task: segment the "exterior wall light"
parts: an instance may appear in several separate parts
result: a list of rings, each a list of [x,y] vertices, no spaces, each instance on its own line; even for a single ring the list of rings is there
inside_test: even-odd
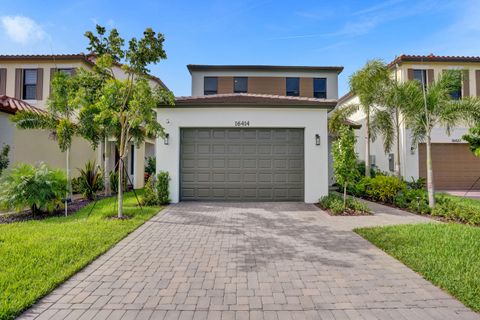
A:
[[[164,137],[164,145],[169,145],[169,133],[166,133]]]
[[[321,135],[317,134],[315,136],[315,143],[318,147],[320,144],[320,136]]]

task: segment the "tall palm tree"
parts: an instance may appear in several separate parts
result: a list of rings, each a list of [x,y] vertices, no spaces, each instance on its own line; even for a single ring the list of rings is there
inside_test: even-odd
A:
[[[461,122],[468,121],[470,112],[468,111],[478,107],[478,103],[476,99],[471,99],[467,98],[459,100],[453,100],[451,96],[452,92],[461,88],[462,79],[462,75],[461,71],[455,70],[447,70],[429,85],[425,86],[414,80],[405,83],[405,91],[404,102],[401,106],[407,128],[410,129],[410,133],[412,138],[412,144],[415,148],[419,142],[425,142],[426,148],[427,188],[428,192],[429,206],[433,208],[435,205],[433,171],[432,164],[431,141],[431,136],[432,130],[436,125],[445,129],[448,135],[454,126]]]
[[[365,142],[365,176],[370,177],[370,143],[372,139],[372,134],[371,117],[376,107],[377,92],[382,84],[389,79],[389,71],[385,63],[380,60],[369,60],[363,68],[355,72],[349,79],[350,88],[352,93],[358,96],[360,104],[358,107],[362,110],[365,115],[365,127],[366,131]]]

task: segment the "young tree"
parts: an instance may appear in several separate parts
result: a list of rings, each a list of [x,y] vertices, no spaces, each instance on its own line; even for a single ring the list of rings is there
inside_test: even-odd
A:
[[[338,131],[338,137],[333,143],[332,154],[333,152],[333,165],[335,178],[338,184],[343,186],[344,209],[346,209],[346,203],[347,195],[346,193],[348,185],[353,184],[358,175],[357,164],[357,157],[355,151],[356,138],[352,129],[346,126],[341,126]]]
[[[56,72],[53,77],[52,82],[52,90],[48,100],[47,109],[45,113],[41,113],[30,111],[19,112],[11,118],[18,128],[25,129],[43,129],[52,131],[61,151],[65,153],[66,157],[67,188],[65,199],[65,216],[68,212],[68,201],[71,197],[72,192],[70,168],[70,151],[73,137],[77,134],[77,126],[74,119],[75,112],[78,108],[78,101],[75,96],[78,89],[75,79],[75,76],[69,75],[63,72]]]
[[[376,107],[376,100],[378,87],[389,79],[389,72],[387,67],[383,61],[379,60],[370,60],[364,67],[353,74],[349,80],[350,88],[352,93],[358,96],[360,104],[357,108],[361,109],[365,115],[365,128],[366,132],[365,141],[365,176],[370,177],[370,143],[372,139],[372,134],[371,117]]]
[[[452,100],[451,93],[461,88],[462,76],[460,71],[456,70],[447,70],[427,87],[416,81],[408,81],[405,85],[405,102],[402,106],[402,114],[404,115],[407,128],[409,129],[412,137],[412,145],[417,146],[419,142],[425,142],[426,146],[427,188],[428,192],[429,206],[433,208],[435,204],[433,172],[432,164],[431,141],[431,137],[432,129],[436,126],[444,128],[448,134],[453,126],[463,121],[468,121],[469,115],[469,110],[476,106],[476,102],[470,99]]]
[[[145,30],[141,39],[132,38],[125,47],[125,42],[116,29],[112,29],[106,36],[106,28],[97,25],[96,34],[87,31],[85,35],[89,40],[88,49],[96,56],[94,72],[101,75],[106,75],[106,81],[97,93],[99,98],[95,105],[96,110],[92,114],[96,124],[107,125],[106,133],[115,136],[120,162],[118,166],[118,217],[123,219],[123,191],[124,169],[125,162],[128,155],[128,147],[130,143],[141,144],[148,136],[164,136],[164,129],[156,120],[155,108],[160,104],[173,104],[174,100],[171,93],[158,86],[154,88],[151,87],[146,76],[149,64],[157,63],[166,58],[166,54],[163,48],[164,36],[160,33],[155,33],[150,27]],[[116,77],[114,68],[119,66],[122,68],[126,76],[121,79]]]

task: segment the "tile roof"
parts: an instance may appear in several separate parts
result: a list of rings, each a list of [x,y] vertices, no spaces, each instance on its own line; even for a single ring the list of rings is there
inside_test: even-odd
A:
[[[480,56],[440,56],[436,55],[432,54],[426,55],[412,55],[402,54],[394,59],[393,61],[388,64],[389,68],[398,63],[407,62],[480,62]]]
[[[213,105],[254,106],[312,106],[332,108],[336,105],[337,100],[331,99],[322,99],[303,97],[298,97],[262,94],[236,93],[230,94],[220,94],[200,96],[190,96],[176,97],[176,102],[175,106]]]
[[[29,111],[34,112],[39,114],[41,113],[45,113],[45,111],[36,107],[33,106],[22,100],[3,95],[1,96],[0,97],[0,112],[6,112],[4,113],[14,114],[20,111]]]

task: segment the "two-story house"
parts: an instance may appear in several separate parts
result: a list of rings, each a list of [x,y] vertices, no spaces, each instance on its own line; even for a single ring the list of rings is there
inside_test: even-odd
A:
[[[469,131],[466,125],[461,125],[454,128],[449,136],[446,132],[445,128],[435,127],[432,133],[432,156],[435,186],[439,190],[453,190],[480,189],[480,183],[475,183],[480,177],[480,160],[469,151],[467,143],[461,137]],[[480,57],[436,56],[432,54],[427,56],[407,55],[400,55],[388,65],[394,77],[399,81],[416,80],[427,85],[439,77],[444,70],[454,69],[463,71],[463,81],[461,90],[457,92],[452,92],[452,97],[456,99],[469,96],[480,96]],[[420,177],[426,178],[426,148],[424,142],[414,146],[409,131],[402,122],[400,140],[400,173],[407,180]],[[371,153],[370,162],[379,170],[393,173],[395,169],[395,157],[394,153],[397,148],[393,147],[390,153],[385,153],[381,137],[371,144]],[[358,136],[356,150],[361,160],[365,160],[365,126],[356,132]],[[357,96],[348,93],[339,99],[338,107],[353,103],[359,103]],[[353,115],[351,119],[362,124],[365,122],[365,114],[360,111]]]
[[[337,104],[338,86],[338,76],[343,67],[272,66],[256,65],[187,65],[192,79],[192,96],[177,97],[175,108],[160,108],[157,121],[165,127],[168,137],[157,140],[157,170],[168,171],[171,177],[170,188],[172,202],[185,200],[224,201],[302,201],[312,203],[328,193],[328,148],[327,113]]]
[[[51,88],[50,83],[55,72],[65,72],[72,75],[77,68],[92,69],[94,56],[82,54],[52,55],[0,55],[0,147],[4,144],[10,145],[10,165],[22,162],[34,164],[42,161],[53,167],[65,168],[66,157],[59,149],[56,141],[51,133],[45,130],[21,130],[16,128],[9,118],[18,111],[29,109],[41,112],[47,108],[47,103]],[[77,168],[83,168],[87,161],[96,160],[98,165],[103,165],[105,157],[109,163],[109,167],[113,169],[118,159],[114,138],[109,139],[106,149],[103,143],[97,150],[93,150],[89,143],[80,137],[75,137],[71,149],[71,167],[73,176],[78,174]],[[145,157],[155,156],[155,142],[153,139],[138,147],[131,144],[127,171],[133,186],[137,188],[144,187],[144,169]],[[161,80],[149,75],[152,86],[156,85],[166,88]],[[114,68],[115,75],[120,78],[124,77],[124,72],[119,65]]]

